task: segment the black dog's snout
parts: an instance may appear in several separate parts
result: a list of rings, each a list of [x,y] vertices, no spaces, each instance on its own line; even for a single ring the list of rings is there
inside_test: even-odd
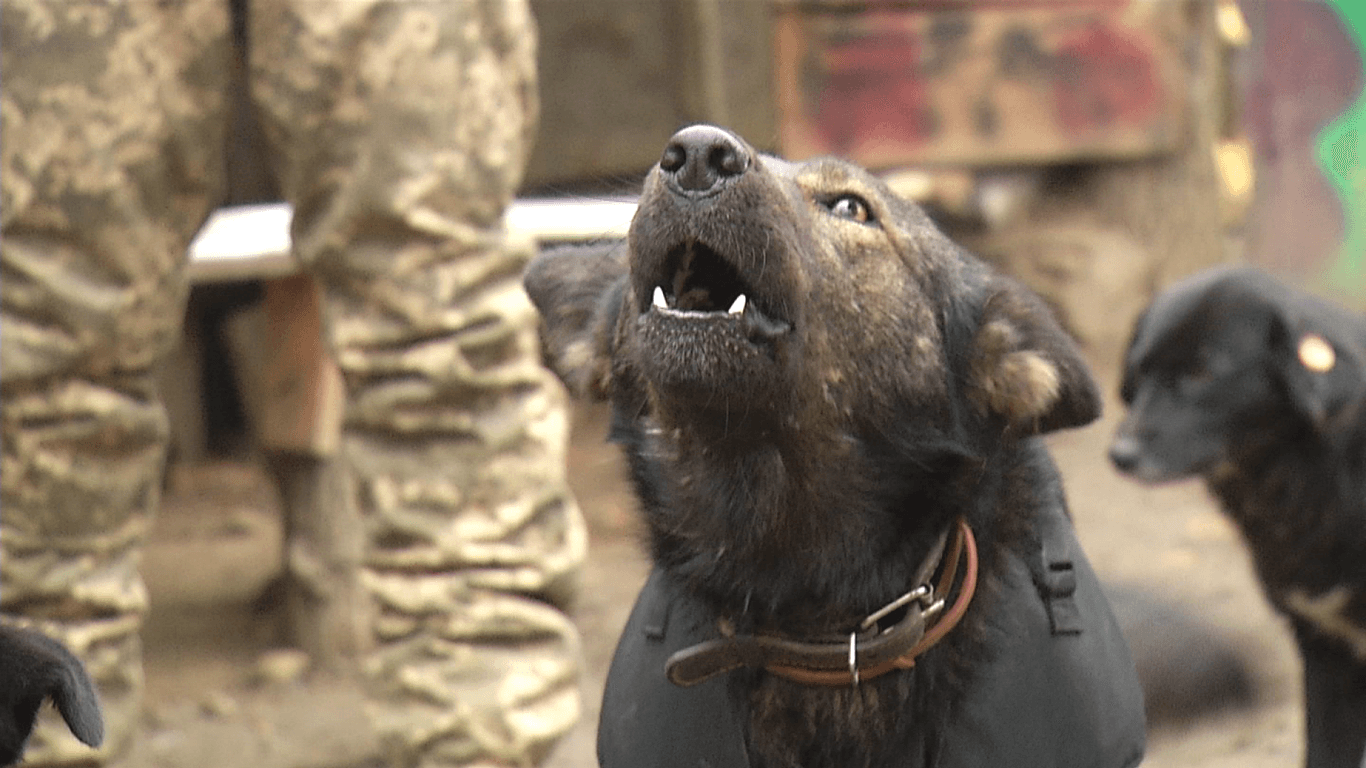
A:
[[[1141,456],[1141,447],[1138,441],[1133,437],[1121,435],[1114,439],[1109,449],[1109,458],[1116,468],[1124,472],[1131,472],[1138,466]]]
[[[740,140],[725,130],[710,125],[696,125],[680,130],[671,138],[664,151],[659,164],[667,182],[680,191],[695,194],[713,192],[726,181],[744,174],[751,164],[750,152]]]

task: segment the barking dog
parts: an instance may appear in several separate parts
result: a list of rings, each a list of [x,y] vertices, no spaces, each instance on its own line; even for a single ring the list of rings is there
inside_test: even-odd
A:
[[[1366,319],[1286,287],[1251,269],[1223,269],[1197,275],[1161,294],[1138,320],[1126,358],[1121,396],[1130,409],[1111,446],[1111,458],[1118,468],[1147,483],[1201,476],[1242,531],[1269,600],[1292,620],[1304,664],[1308,768],[1359,768],[1366,743]]]
[[[1089,422],[1098,414],[1098,396],[1075,347],[1035,297],[948,242],[920,210],[858,167],[831,158],[796,164],[758,154],[738,137],[712,126],[693,126],[676,133],[648,178],[626,243],[546,252],[528,268],[526,287],[544,317],[547,358],[573,391],[613,402],[612,439],[623,445],[645,519],[655,566],[619,644],[605,693],[598,748],[602,766],[828,767],[885,766],[1128,766],[1142,759],[1142,701],[1131,661],[1095,579],[1073,536],[1055,469],[1036,435]]]
[[[98,746],[103,738],[103,725],[96,692],[80,661],[58,642],[36,632],[0,624],[0,767],[15,764],[21,758],[24,745],[33,729],[39,709],[46,700],[52,700],[75,736],[87,745]]]

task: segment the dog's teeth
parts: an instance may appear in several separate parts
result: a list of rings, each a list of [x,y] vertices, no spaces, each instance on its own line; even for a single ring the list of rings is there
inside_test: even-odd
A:
[[[668,306],[662,287],[656,286],[653,293],[653,306],[659,308],[667,310]]]
[[[741,314],[745,308],[747,300],[745,294],[740,294],[734,301],[728,311],[729,314]]]

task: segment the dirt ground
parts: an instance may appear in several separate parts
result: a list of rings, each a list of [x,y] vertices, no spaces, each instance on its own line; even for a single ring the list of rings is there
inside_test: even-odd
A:
[[[154,605],[145,636],[148,695],[142,737],[125,765],[163,768],[332,768],[381,765],[353,682],[315,674],[292,674],[290,655],[276,653],[271,617],[252,611],[251,600],[276,572],[281,547],[276,502],[261,470],[247,462],[173,468],[164,507],[144,566]],[[1196,485],[1144,489],[1115,475],[1103,455],[1119,409],[1112,404],[1101,424],[1055,437],[1052,443],[1065,475],[1081,538],[1102,578],[1115,587],[1119,612],[1154,702],[1165,707],[1152,725],[1147,767],[1262,768],[1297,765],[1302,747],[1297,662],[1287,630],[1263,602],[1236,534]],[[571,458],[572,479],[592,532],[591,552],[574,615],[584,634],[583,721],[549,758],[551,768],[585,768],[596,764],[593,747],[598,703],[612,649],[647,568],[636,542],[632,503],[624,488],[615,449],[603,444],[603,411],[587,407],[579,409]],[[1241,673],[1252,691],[1249,704],[1199,711]]]

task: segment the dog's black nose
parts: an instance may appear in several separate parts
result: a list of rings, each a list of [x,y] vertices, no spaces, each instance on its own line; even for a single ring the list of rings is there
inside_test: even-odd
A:
[[[723,129],[708,125],[694,125],[679,131],[671,138],[664,151],[659,164],[667,182],[681,191],[694,194],[711,192],[728,180],[740,176],[749,168],[751,161],[750,152],[738,138]]]
[[[1141,455],[1141,446],[1135,438],[1123,435],[1115,438],[1109,449],[1109,457],[1116,468],[1123,472],[1132,472],[1138,465]]]

